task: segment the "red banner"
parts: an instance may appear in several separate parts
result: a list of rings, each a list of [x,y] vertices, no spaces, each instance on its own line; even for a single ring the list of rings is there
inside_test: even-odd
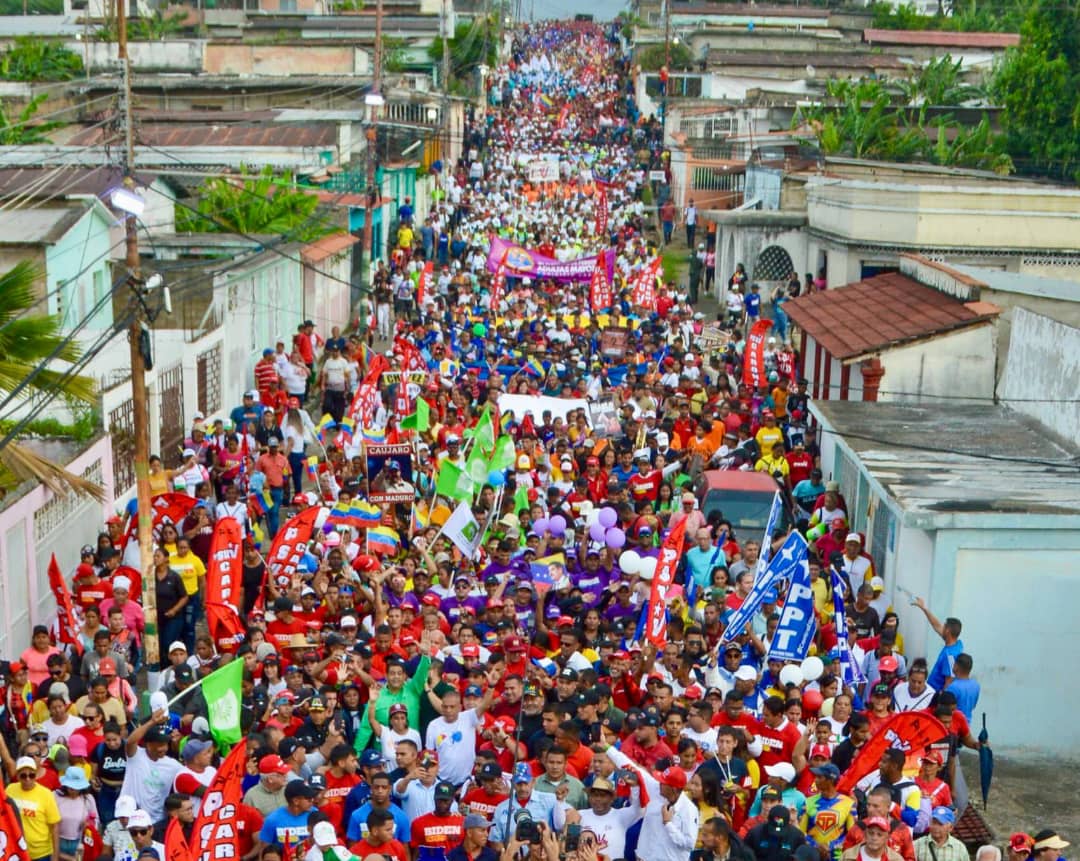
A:
[[[171,818],[165,832],[164,843],[165,856],[163,861],[192,861],[190,849],[184,835],[182,826],[178,818]]]
[[[666,610],[667,590],[672,585],[678,564],[683,552],[687,520],[685,516],[668,534],[661,547],[656,570],[652,581],[648,622],[646,638],[661,650],[666,643]]]
[[[56,559],[54,553],[50,559],[48,570],[49,583],[57,605],[59,641],[73,646],[77,652],[81,654],[83,650],[78,638],[79,623],[75,613],[71,594]]]
[[[560,110],[557,122],[557,128],[561,130],[564,126],[569,113],[570,108],[569,104],[564,104]]]
[[[0,861],[30,861],[26,842],[23,836],[22,826],[18,815],[9,800],[3,786],[4,781],[0,781]]]
[[[211,542],[206,579],[206,589],[205,600],[209,632],[219,651],[233,654],[245,635],[245,629],[237,608],[242,576],[242,538],[240,524],[230,516],[217,520]]]
[[[660,272],[661,262],[660,258],[656,258],[639,272],[636,278],[631,298],[633,304],[643,308],[654,309],[656,302],[656,279]]]
[[[597,193],[596,231],[597,235],[603,235],[607,232],[608,216],[609,212],[606,188],[599,185]]]
[[[403,371],[428,371],[427,364],[420,350],[414,344],[403,338],[394,338],[393,349],[394,357],[400,361]]]
[[[743,383],[755,389],[766,384],[767,380],[764,358],[764,350],[768,331],[773,325],[772,320],[758,320],[753,325],[747,338],[744,355],[743,372]]]
[[[154,542],[158,541],[160,534],[160,527],[165,523],[170,523],[176,526],[179,532],[183,521],[197,503],[198,499],[181,492],[171,492],[157,495],[152,498],[151,505],[152,523]],[[132,517],[129,521],[124,540],[125,548],[129,540],[137,543],[137,533],[138,517]]]
[[[498,316],[498,309],[505,292],[507,277],[507,271],[506,262],[509,248],[503,254],[491,282],[491,294],[490,307],[494,316]]]
[[[240,836],[244,827],[241,821],[242,785],[246,775],[246,742],[239,742],[231,751],[219,768],[203,797],[192,831],[193,857],[196,861],[219,861],[223,859],[239,859],[241,855]],[[174,861],[167,851],[167,861]]]
[[[381,374],[391,368],[389,362],[383,354],[379,353],[371,357],[368,370],[359,387],[350,406],[349,416],[355,420],[357,429],[369,427],[380,402],[379,385]]]
[[[948,734],[945,726],[934,716],[922,711],[908,711],[892,715],[862,747],[848,769],[843,773],[836,787],[842,793],[849,794],[859,781],[878,767],[882,755],[888,748],[897,748],[908,754],[918,754]]]
[[[418,310],[423,311],[425,297],[431,290],[433,282],[434,265],[434,261],[427,261],[424,265],[418,277],[416,291],[416,306]]]
[[[298,513],[281,527],[274,539],[266,559],[266,569],[259,595],[256,600],[255,607],[260,608],[264,605],[265,589],[265,580],[267,576],[275,578],[281,577],[290,578],[296,574],[298,562],[305,553],[314,530],[314,524],[320,512],[320,506],[312,506]]]
[[[613,303],[613,296],[610,284],[608,282],[605,267],[601,264],[594,269],[589,290],[589,301],[591,310],[596,313],[609,309]]]

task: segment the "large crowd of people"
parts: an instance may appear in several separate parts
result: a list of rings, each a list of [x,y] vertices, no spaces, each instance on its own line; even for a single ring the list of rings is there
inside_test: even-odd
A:
[[[785,329],[762,343],[760,381],[743,382],[753,301],[709,321],[653,263],[674,216],[657,173],[668,170],[658,119],[641,115],[634,100],[633,67],[616,31],[585,23],[547,23],[516,28],[509,57],[485,79],[485,101],[470,115],[462,159],[441,167],[429,212],[403,201],[392,255],[374,272],[369,304],[358,323],[319,336],[306,320],[289,344],[269,345],[241,402],[224,417],[196,415],[178,467],[151,460],[151,491],[181,513],[155,523],[152,568],[140,574],[131,505],[66,570],[78,631],[61,638],[62,620],[36,628],[25,651],[0,665],[0,763],[31,861],[165,861],[165,830],[176,820],[195,856],[204,838],[192,828],[225,753],[210,734],[214,705],[199,683],[222,666],[243,661],[241,720],[246,759],[236,852],[244,861],[331,858],[472,861],[518,858],[587,861],[962,861],[970,850],[952,833],[962,817],[960,751],[982,745],[969,728],[980,692],[959,619],[939,619],[923,600],[890,607],[887,570],[877,570],[837,484],[823,477],[797,354]],[[789,577],[755,598],[755,586],[793,533],[804,537],[814,626],[802,660],[775,657],[774,635],[792,595]],[[703,511],[702,474],[712,469],[758,471],[774,480],[779,515],[768,532],[748,533],[720,510]],[[211,550],[219,523],[238,523],[243,575],[231,578],[230,608],[242,627],[225,642],[206,615],[222,594]],[[913,751],[875,745],[900,714],[932,715],[941,731]],[[1069,844],[1048,829],[1009,837],[1008,861],[1054,861]],[[929,625],[941,646],[925,657],[905,652],[899,612]],[[289,569],[273,551],[299,534],[302,545]],[[148,625],[141,596],[154,589],[156,625]],[[659,235],[646,199],[668,206]],[[583,278],[559,269],[594,256]],[[314,508],[320,513],[302,534],[295,518]],[[148,666],[150,640],[158,646],[161,666]],[[649,622],[659,593],[659,637]]]

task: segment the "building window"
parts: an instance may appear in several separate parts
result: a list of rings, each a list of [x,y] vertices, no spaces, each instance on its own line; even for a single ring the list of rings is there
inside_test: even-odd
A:
[[[121,497],[135,482],[135,458],[133,406],[133,399],[128,399],[118,407],[110,411],[108,428],[111,436],[113,461],[114,494]]]
[[[207,416],[221,408],[221,343],[202,353],[197,356],[197,402],[198,410]]]

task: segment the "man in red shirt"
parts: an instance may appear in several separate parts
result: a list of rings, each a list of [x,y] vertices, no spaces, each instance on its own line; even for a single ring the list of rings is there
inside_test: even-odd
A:
[[[758,758],[759,765],[763,768],[781,762],[792,763],[797,774],[807,766],[805,752],[807,745],[798,727],[787,719],[785,713],[785,703],[782,698],[773,696],[766,699],[762,707],[762,718],[754,729],[757,738],[762,746],[762,751]]]
[[[397,861],[409,861],[409,854],[407,848],[393,836],[395,827],[393,815],[387,811],[374,809],[367,815],[367,832],[365,837],[350,846],[349,850],[357,859],[365,859],[373,855],[393,858]]]
[[[624,741],[622,747],[622,752],[639,764],[651,770],[655,769],[657,761],[663,758],[672,759],[675,755],[669,746],[659,739],[660,714],[654,712],[647,712],[641,719],[641,723],[633,730],[633,735]]]
[[[499,765],[493,762],[486,762],[480,768],[477,777],[477,784],[464,796],[462,803],[468,806],[469,813],[480,815],[490,822],[495,809],[501,802],[510,797],[503,779],[503,773]]]
[[[805,442],[801,436],[796,436],[792,451],[787,452],[784,456],[789,466],[789,478],[790,484],[793,488],[800,482],[808,479],[814,466],[813,457],[805,450]]]
[[[255,364],[254,371],[256,386],[260,396],[260,402],[265,406],[273,406],[275,402],[275,394],[278,389],[279,378],[272,349],[264,349],[262,358]]]
[[[306,634],[306,623],[294,615],[292,601],[288,598],[283,596],[275,599],[273,606],[275,618],[267,624],[266,633],[267,639],[274,644],[280,654],[288,648],[293,634]]]
[[[637,459],[637,473],[631,476],[627,482],[633,503],[636,507],[637,503],[646,500],[653,502],[657,500],[660,486],[663,478],[661,471],[652,468],[647,450],[644,450]]]
[[[75,585],[74,596],[75,604],[84,609],[91,606],[99,606],[107,599],[112,599],[112,586],[110,581],[101,579],[98,575],[93,565],[83,563],[77,567],[74,580]]]
[[[434,794],[435,811],[417,818],[412,824],[410,846],[417,854],[423,846],[448,851],[461,843],[464,836],[464,817],[458,814],[450,813],[454,798],[454,786],[444,781],[437,784]]]
[[[326,788],[323,793],[320,810],[327,815],[338,831],[344,830],[343,816],[345,800],[352,788],[360,783],[361,779],[356,772],[358,763],[356,754],[351,745],[339,744],[332,748],[329,755],[330,768],[325,772]],[[393,828],[391,827],[389,836],[393,837]]]

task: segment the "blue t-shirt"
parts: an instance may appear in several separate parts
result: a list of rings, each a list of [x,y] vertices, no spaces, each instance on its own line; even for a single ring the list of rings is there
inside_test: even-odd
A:
[[[352,843],[365,838],[368,832],[367,823],[368,816],[373,810],[372,803],[368,801],[353,812],[347,822],[347,839]],[[411,822],[400,806],[390,803],[389,812],[393,815],[395,826],[394,839],[408,845],[411,835]]]
[[[956,695],[958,707],[968,720],[972,723],[974,710],[980,695],[980,685],[978,681],[970,678],[962,679],[954,678],[947,690]]]
[[[761,299],[760,294],[750,292],[745,296],[744,303],[745,312],[748,318],[756,319],[760,313],[760,307]]]
[[[964,650],[962,641],[958,640],[956,643],[943,647],[937,658],[928,678],[928,684],[937,691],[943,690],[947,679],[953,675],[953,664],[957,655],[961,654]]]
[[[309,812],[293,815],[284,806],[272,811],[265,819],[258,838],[265,843],[282,847],[287,844],[296,845],[306,839],[309,835],[308,822]]]
[[[711,585],[711,573],[714,567],[726,564],[726,558],[722,552],[717,552],[717,548],[711,546],[704,551],[697,544],[685,554],[686,563],[699,589],[708,589]]]

